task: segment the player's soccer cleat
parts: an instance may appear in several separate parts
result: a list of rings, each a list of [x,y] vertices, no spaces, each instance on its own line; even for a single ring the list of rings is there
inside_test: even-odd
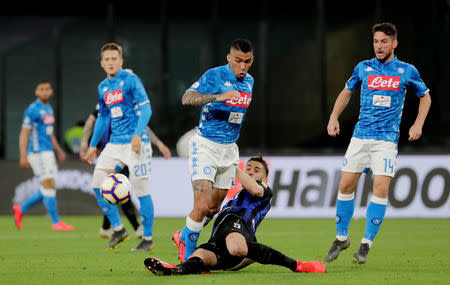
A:
[[[185,251],[185,243],[181,238],[181,232],[182,231],[178,230],[173,235],[172,239],[175,245],[178,247],[179,255],[178,254],[179,259],[182,263],[185,262],[185,257],[184,259]]]
[[[100,228],[99,233],[99,237],[102,238],[109,239],[111,238],[113,233],[113,229],[112,228],[106,229]]]
[[[337,239],[335,239],[329,251],[325,257],[324,256],[324,261],[329,262],[330,262],[338,258],[339,255],[342,250],[346,250],[350,248],[350,245],[351,243],[349,239],[347,239],[344,241],[340,241]]]
[[[139,239],[142,239],[143,235],[143,225],[139,225],[135,232],[135,237]]]
[[[155,258],[153,258],[149,257],[144,260],[144,263],[147,269],[156,275],[161,276],[174,275],[178,275],[182,274],[180,268],[174,265],[169,264]]]
[[[153,251],[154,247],[154,244],[152,240],[148,240],[142,239],[142,240],[136,248],[131,249],[131,251],[136,252],[142,252]]]
[[[51,228],[54,231],[70,231],[74,230],[74,227],[70,225],[65,224],[63,221],[60,221],[60,222],[53,224]]]
[[[354,255],[354,263],[363,264],[367,261],[368,253],[370,248],[368,243],[361,243],[361,244],[358,250]]]
[[[18,229],[21,230],[22,228],[22,221],[24,214],[22,213],[20,205],[14,205],[13,208],[13,212],[15,223]]]
[[[117,247],[120,242],[127,241],[130,239],[129,235],[125,228],[123,228],[119,231],[114,231],[114,232],[111,239],[104,249],[108,251],[113,249]]]
[[[297,267],[295,271],[295,272],[310,273],[326,273],[326,267],[322,262],[318,261],[303,262],[298,260],[297,261]]]

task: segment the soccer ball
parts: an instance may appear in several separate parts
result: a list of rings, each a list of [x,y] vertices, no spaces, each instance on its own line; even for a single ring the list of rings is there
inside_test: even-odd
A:
[[[126,202],[130,199],[131,195],[132,186],[127,177],[123,174],[115,173],[116,174],[111,174],[106,177],[101,186],[101,194],[103,199],[110,204],[114,205],[118,205],[122,204]]]

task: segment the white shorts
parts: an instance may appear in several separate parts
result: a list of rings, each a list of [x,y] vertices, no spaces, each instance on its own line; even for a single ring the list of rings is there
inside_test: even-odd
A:
[[[381,175],[393,177],[395,175],[397,167],[397,155],[398,153],[397,144],[392,142],[370,139],[361,139],[353,137],[347,149],[343,163],[342,171],[357,173],[362,173],[366,168],[370,168],[374,175]]]
[[[219,144],[195,134],[190,140],[189,149],[189,169],[192,181],[203,179],[208,180],[213,182],[213,187],[221,189],[229,189],[234,181],[236,173],[236,168],[239,163],[239,150],[236,143],[226,144]]]
[[[39,153],[28,153],[27,158],[28,162],[30,165],[36,178],[40,181],[51,179],[55,179],[58,169],[54,152],[52,151],[43,151]]]
[[[128,167],[130,175],[130,179],[137,178],[137,179],[150,177],[152,154],[151,144],[147,142],[141,142],[141,150],[139,155],[131,149],[131,144],[116,144],[108,143],[100,154],[95,167],[97,169],[112,169],[119,172],[123,169],[125,165]]]

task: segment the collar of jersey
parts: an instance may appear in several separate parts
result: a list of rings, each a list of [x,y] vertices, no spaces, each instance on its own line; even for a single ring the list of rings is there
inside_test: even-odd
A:
[[[389,66],[389,65],[394,63],[397,62],[397,56],[394,55],[394,57],[391,61],[383,63],[381,63],[375,56],[374,60],[377,65],[384,66]]]
[[[120,70],[115,77],[111,79],[107,76],[107,80],[111,82],[115,81],[116,80],[122,76],[123,72],[127,72],[122,69],[120,69]]]

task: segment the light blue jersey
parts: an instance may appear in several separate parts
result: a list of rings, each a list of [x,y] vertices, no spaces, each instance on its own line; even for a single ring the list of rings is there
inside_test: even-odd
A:
[[[149,104],[148,96],[140,79],[134,74],[121,69],[117,75],[111,79],[107,78],[100,83],[98,87],[99,97],[99,114],[103,116],[109,116],[111,119],[111,128],[110,142],[114,144],[126,144],[131,143],[132,138],[137,127],[139,117],[139,113],[135,109],[136,105],[141,106],[145,104]],[[142,141],[149,142],[149,136],[145,127],[141,135]]]
[[[51,140],[51,135],[53,134],[55,121],[52,107],[48,104],[44,104],[37,98],[25,111],[22,126],[23,127],[31,128],[27,153],[39,153],[43,151],[53,151],[53,148]]]
[[[354,129],[353,137],[364,139],[372,139],[381,140],[398,143],[399,133],[399,129],[407,87],[411,87],[417,97],[423,97],[429,90],[425,85],[416,68],[412,65],[401,61],[394,57],[394,59],[385,63],[381,63],[375,58],[361,62],[356,66],[352,75],[346,84],[347,89],[354,91],[361,87],[360,110],[359,120]]]
[[[253,77],[248,72],[242,80],[238,80],[230,68],[229,64],[217,67],[209,70],[196,82],[187,90],[196,91],[202,94],[221,94],[231,90],[235,90],[239,91],[241,96],[235,100],[229,100],[221,102],[213,102],[203,105],[200,117],[199,124],[196,128],[196,132],[201,136],[217,143],[224,144],[228,144],[236,142],[239,137],[241,127],[245,117],[246,112],[252,99],[252,92],[254,81]]]

